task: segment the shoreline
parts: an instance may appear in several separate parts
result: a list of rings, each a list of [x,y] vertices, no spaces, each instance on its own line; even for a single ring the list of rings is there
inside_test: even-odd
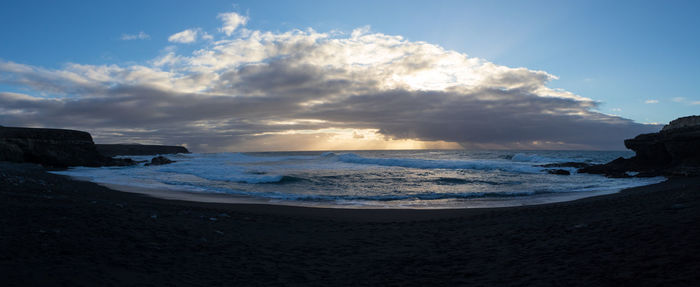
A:
[[[148,187],[102,182],[96,182],[87,177],[65,175],[74,180],[91,182],[107,188],[123,192],[145,195],[160,199],[207,203],[246,204],[290,206],[313,208],[346,209],[398,209],[421,210],[458,209],[487,208],[503,208],[534,205],[539,205],[579,200],[584,198],[600,196],[622,192],[624,190],[643,186],[619,188],[612,188],[590,191],[562,192],[554,192],[538,194],[514,196],[459,198],[451,198],[428,200],[393,200],[387,201],[353,200],[328,201],[320,200],[303,200],[283,199],[224,193],[191,191],[164,187],[160,188]],[[667,181],[667,177],[661,177],[661,182],[646,184],[651,185]]]
[[[576,152],[547,151],[542,154],[527,154],[522,151],[503,151],[471,152],[455,154],[405,154],[400,150],[385,154],[348,154],[329,155],[290,153],[240,153],[182,156],[172,156],[178,163],[164,167],[147,167],[141,164],[135,167],[99,169],[79,168],[56,172],[58,174],[81,177],[113,189],[144,194],[167,199],[177,199],[191,201],[287,205],[313,207],[350,208],[438,209],[507,207],[567,201],[616,192],[628,187],[654,183],[665,179],[661,177],[647,178],[612,179],[598,175],[578,174],[575,167],[589,164],[566,162],[555,164],[541,164],[547,162],[561,162],[570,157],[589,162],[603,162],[622,153],[614,151]],[[211,162],[229,165],[234,162],[235,169],[217,168]],[[352,163],[359,158],[364,163]],[[549,176],[555,169],[559,174]],[[392,162],[386,166],[385,160]],[[150,156],[135,159],[142,160]]]
[[[126,285],[341,285],[569,285],[574,286],[665,285],[690,286],[700,284],[700,227],[700,178],[671,178],[663,183],[623,190],[617,193],[557,203],[516,207],[426,210],[404,209],[330,209],[273,205],[204,203],[160,199],[142,195],[112,190],[96,184],[48,173],[41,166],[0,163],[0,268],[3,272],[5,286]]]
[[[109,184],[101,184],[88,181],[82,181],[106,188],[111,191],[127,195],[141,196],[158,201],[162,201],[176,204],[227,209],[251,213],[337,220],[367,222],[381,222],[386,223],[412,221],[418,220],[422,221],[440,219],[458,218],[466,216],[472,216],[484,213],[533,208],[546,208],[567,206],[581,202],[603,200],[607,197],[626,196],[630,193],[651,191],[655,192],[674,187],[688,185],[686,181],[696,182],[700,193],[700,178],[687,179],[683,178],[667,178],[663,182],[647,185],[623,189],[619,191],[603,191],[602,194],[590,195],[568,200],[513,206],[496,206],[463,208],[376,208],[372,207],[348,208],[341,206],[335,207],[269,203],[262,200],[233,198],[233,201],[219,201],[223,197],[229,198],[227,195],[217,196],[216,194],[206,195],[197,194],[195,199],[187,195],[181,197],[168,191],[144,188],[134,188]]]
[[[100,184],[86,181],[106,188],[114,192],[135,195],[177,204],[196,206],[200,205],[208,207],[227,209],[257,214],[333,220],[384,223],[416,221],[425,221],[456,218],[478,215],[483,213],[496,212],[508,210],[536,208],[541,207],[546,208],[556,206],[567,206],[582,201],[591,200],[595,201],[610,196],[622,196],[622,193],[635,192],[651,190],[662,190],[667,188],[666,182],[671,186],[679,185],[676,178],[673,183],[669,183],[672,179],[668,179],[659,183],[623,189],[615,192],[606,191],[602,194],[590,195],[568,200],[513,206],[496,206],[465,208],[376,208],[372,207],[348,208],[341,206],[336,207],[322,206],[314,206],[287,204],[278,204],[255,200],[235,199],[229,202],[221,201],[221,197],[214,195],[210,197],[199,195],[194,198],[188,196],[180,197],[168,191],[163,191],[154,189],[140,188],[131,189],[126,186],[121,186],[124,190],[118,188],[114,185],[108,184]],[[694,180],[700,181],[700,177]],[[212,201],[206,201],[207,197]],[[154,192],[160,195],[156,196]]]
[[[302,201],[261,198],[220,193],[202,193],[168,189],[169,190],[96,182],[99,185],[116,191],[144,195],[159,199],[182,201],[197,203],[218,203],[223,204],[289,206],[307,208],[338,209],[353,209],[362,210],[381,209],[404,210],[439,210],[462,209],[505,208],[560,203],[592,197],[603,196],[621,192],[625,190],[652,185],[658,183],[616,190],[607,190],[580,192],[539,194],[498,198],[476,198],[463,200],[447,205],[434,205],[432,202],[430,206],[404,205],[389,205],[349,204],[314,201]],[[88,179],[73,178],[75,180],[93,182]],[[665,178],[661,183],[669,180]]]

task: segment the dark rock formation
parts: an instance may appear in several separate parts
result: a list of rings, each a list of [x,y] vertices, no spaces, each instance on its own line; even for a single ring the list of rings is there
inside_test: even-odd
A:
[[[657,133],[643,134],[631,139],[625,140],[625,146],[637,154],[630,159],[619,158],[603,165],[596,165],[580,169],[579,172],[601,174],[612,177],[628,177],[630,172],[638,172],[637,177],[662,175],[669,176],[700,176],[700,116],[691,116],[674,120]]]
[[[562,175],[570,175],[570,172],[568,170],[558,169],[547,169],[547,171],[549,174]]]
[[[700,116],[688,116],[686,117],[682,117],[672,121],[667,125],[666,125],[662,128],[662,132],[666,132],[674,130],[679,129],[697,126],[700,126]]]
[[[129,159],[114,159],[102,155],[98,153],[89,133],[75,130],[32,128],[0,127],[0,161],[24,162],[37,163],[46,166],[54,167],[85,166],[95,167],[109,165],[129,165],[134,163]]]
[[[165,154],[190,153],[185,147],[179,146],[151,145],[129,144],[96,144],[98,152],[105,156],[113,157],[119,155],[133,156],[134,155],[150,155]]]
[[[145,165],[147,166],[152,165],[161,165],[168,164],[176,162],[177,161],[173,161],[165,157],[161,156],[157,156],[152,159],[150,163],[146,163]]]

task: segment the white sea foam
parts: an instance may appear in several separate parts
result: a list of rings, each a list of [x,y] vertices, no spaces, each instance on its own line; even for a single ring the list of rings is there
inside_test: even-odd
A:
[[[528,164],[519,164],[511,162],[495,160],[435,160],[408,158],[372,158],[362,157],[352,153],[342,154],[337,156],[338,160],[346,163],[363,164],[386,166],[392,166],[423,169],[461,169],[484,170],[496,170],[523,173],[540,173],[542,169]]]
[[[561,162],[565,160],[561,159],[560,159],[545,157],[535,154],[530,154],[518,153],[514,155],[513,155],[511,159],[512,161],[517,162],[521,162],[542,163],[546,163]]]
[[[207,156],[185,161],[180,161],[172,164],[159,166],[146,167],[162,173],[184,174],[193,175],[205,179],[217,181],[221,181],[251,183],[260,183],[279,182],[283,177],[283,175],[267,173],[263,168],[252,168],[241,164],[279,161],[279,159],[253,157],[241,154],[230,154],[221,156]]]

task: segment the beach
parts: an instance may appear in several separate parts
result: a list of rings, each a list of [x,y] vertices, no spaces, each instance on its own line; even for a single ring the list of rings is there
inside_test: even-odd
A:
[[[482,209],[414,210],[330,209],[268,205],[203,203],[160,199],[112,190],[96,184],[47,173],[37,165],[2,163],[0,178],[0,225],[0,266],[4,286],[109,286],[324,285],[362,285],[577,286],[658,285],[691,286],[700,283],[700,196],[700,178],[672,178],[663,183],[625,190],[619,193],[559,203],[518,207]]]
[[[392,286],[700,286],[700,84],[700,39],[698,35],[700,1],[683,1],[667,5],[602,1],[274,1],[179,1],[147,1],[3,1],[0,10],[0,152],[0,286]]]

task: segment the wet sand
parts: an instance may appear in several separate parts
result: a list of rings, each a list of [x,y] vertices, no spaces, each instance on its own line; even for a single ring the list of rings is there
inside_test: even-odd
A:
[[[588,197],[611,194],[619,190],[609,190],[586,192],[541,194],[509,198],[481,198],[465,199],[458,201],[437,203],[433,202],[422,205],[407,201],[404,205],[396,204],[387,205],[380,202],[366,203],[351,203],[339,204],[317,201],[303,201],[281,200],[258,198],[228,194],[192,192],[177,190],[159,189],[104,183],[97,184],[114,190],[139,194],[162,199],[196,202],[238,204],[242,203],[249,204],[276,205],[334,209],[454,209],[477,208],[510,207],[543,204],[576,200]],[[71,177],[75,179],[90,181],[88,178]]]
[[[664,183],[626,190],[619,193],[559,203],[519,207],[482,209],[420,210],[331,209],[257,204],[221,204],[159,199],[137,194],[115,191],[102,186],[47,173],[38,166],[0,163],[0,270],[3,286],[115,286],[318,285],[364,285],[571,286],[696,286],[700,285],[700,178],[674,178]]]

